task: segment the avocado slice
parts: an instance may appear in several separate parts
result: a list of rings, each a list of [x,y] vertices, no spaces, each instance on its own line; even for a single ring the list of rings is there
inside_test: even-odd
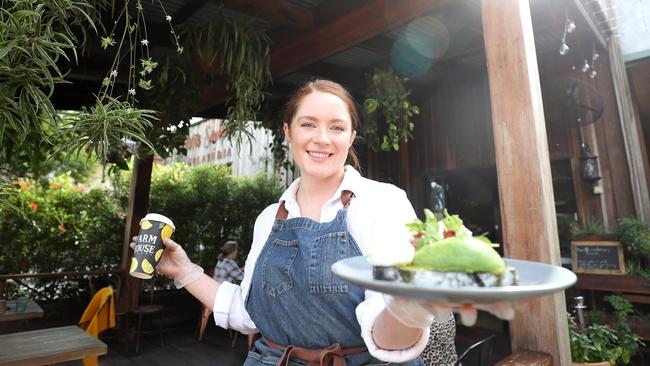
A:
[[[506,269],[505,263],[498,253],[488,244],[483,241],[470,236],[454,236],[431,243],[423,247],[416,251],[411,266],[423,269],[444,272],[466,272],[470,273],[485,272],[500,274]]]

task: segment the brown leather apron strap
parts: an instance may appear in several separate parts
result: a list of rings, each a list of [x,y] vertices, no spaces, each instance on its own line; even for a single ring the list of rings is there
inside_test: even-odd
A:
[[[335,366],[347,366],[346,361],[344,356],[352,354],[367,351],[367,346],[355,347],[342,349],[339,343],[335,343],[327,348],[319,349],[309,349],[298,347],[291,345],[284,347],[271,341],[264,336],[264,342],[271,348],[283,351],[275,366],[288,366],[291,358],[296,358],[308,363],[308,366],[327,366],[331,363]]]
[[[341,194],[341,200],[343,204],[343,207],[347,209],[349,206],[351,199],[354,195],[355,194],[351,191],[347,190],[343,190]],[[285,207],[285,201],[281,201],[278,209],[276,213],[276,219],[286,220],[288,216],[288,212]]]

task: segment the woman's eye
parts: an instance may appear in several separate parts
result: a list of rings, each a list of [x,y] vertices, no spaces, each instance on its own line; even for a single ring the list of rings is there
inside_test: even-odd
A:
[[[313,123],[309,122],[303,122],[302,124],[301,122],[301,127],[313,127],[314,125]]]
[[[333,126],[332,129],[336,131],[341,132],[345,131],[345,128],[341,126]]]

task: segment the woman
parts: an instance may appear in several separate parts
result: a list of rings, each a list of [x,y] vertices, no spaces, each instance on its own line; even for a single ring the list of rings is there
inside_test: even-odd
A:
[[[376,262],[410,260],[414,251],[405,225],[417,217],[404,192],[397,187],[363,178],[353,167],[344,165],[349,157],[356,164],[356,156],[352,147],[358,125],[358,114],[350,94],[338,84],[322,79],[303,85],[288,102],[284,117],[284,130],[295,163],[300,170],[300,176],[284,193],[278,202],[266,208],[256,219],[252,246],[245,265],[245,273],[241,286],[217,282],[202,273],[202,269],[190,261],[180,246],[171,240],[164,241],[167,248],[156,270],[173,278],[178,287],[184,287],[207,306],[213,309],[216,323],[225,328],[233,328],[245,333],[261,333],[261,337],[249,353],[244,365],[290,364],[315,362],[327,366],[331,360],[336,365],[367,365],[392,363],[410,365],[424,365],[419,355],[429,340],[429,325],[435,322],[435,313],[443,324],[453,320],[449,313],[408,300],[388,297],[350,285],[332,274],[330,267],[335,261],[358,255],[370,255]],[[437,341],[452,345],[454,340],[441,337]],[[468,312],[474,315],[476,311],[472,306]],[[449,359],[438,364],[453,363]]]
[[[238,242],[229,239],[222,247],[221,252],[218,258],[218,261],[214,268],[213,278],[217,281],[221,283],[225,282],[236,283],[236,284],[240,283],[243,278],[244,273],[235,260],[238,254]]]

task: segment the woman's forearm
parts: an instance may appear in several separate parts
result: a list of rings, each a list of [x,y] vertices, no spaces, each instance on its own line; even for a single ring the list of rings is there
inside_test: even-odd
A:
[[[210,309],[214,309],[214,302],[216,294],[220,285],[220,283],[207,275],[203,273],[197,280],[183,287],[202,303]]]
[[[422,335],[422,329],[408,327],[392,316],[388,310],[384,309],[375,320],[372,332],[373,339],[378,348],[389,350],[397,350],[408,349],[415,345]]]

